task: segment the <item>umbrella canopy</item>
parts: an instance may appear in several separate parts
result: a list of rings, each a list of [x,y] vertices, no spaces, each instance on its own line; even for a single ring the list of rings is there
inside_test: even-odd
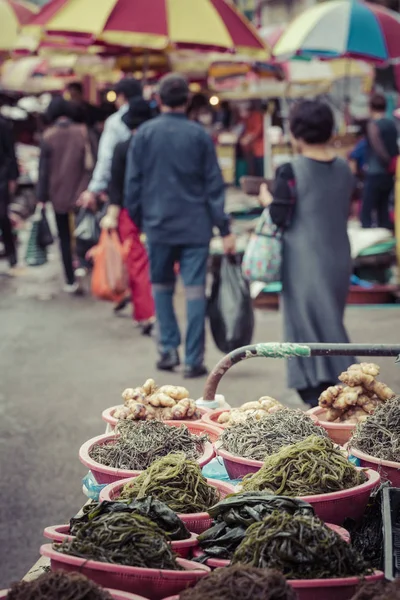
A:
[[[116,46],[139,48],[147,50],[165,50],[171,48],[194,48],[202,50],[235,51],[250,53],[255,57],[265,58],[267,54],[266,47],[254,28],[235,7],[223,0],[51,0],[23,32],[43,36],[63,36],[85,44],[100,43]]]
[[[330,0],[306,10],[289,25],[274,47],[274,55],[279,58],[297,55],[315,56],[322,58],[333,58],[342,56],[366,59],[378,63],[400,58],[400,15],[394,12],[377,5],[365,3],[359,0]]]
[[[37,11],[34,6],[12,0],[0,0],[0,52],[6,52],[12,50],[16,41],[20,26],[29,22]]]

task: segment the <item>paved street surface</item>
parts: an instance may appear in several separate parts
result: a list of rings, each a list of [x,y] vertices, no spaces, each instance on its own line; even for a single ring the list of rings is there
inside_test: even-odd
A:
[[[23,575],[38,557],[39,546],[43,542],[42,531],[45,526],[65,522],[79,509],[85,499],[81,491],[81,480],[87,471],[78,461],[78,448],[86,439],[104,432],[101,416],[102,409],[120,402],[120,394],[125,387],[141,384],[149,376],[163,383],[183,384],[180,374],[168,376],[156,373],[154,367],[156,355],[153,341],[141,337],[129,318],[114,318],[109,304],[96,302],[89,298],[70,298],[62,292],[58,265],[54,257],[48,266],[29,270],[19,278],[11,280],[4,275],[5,266],[0,263],[0,495],[0,589]],[[291,406],[301,406],[295,394],[285,389],[284,362],[259,359],[237,365],[222,381],[221,391],[233,406],[267,394],[276,397]],[[347,321],[353,340],[359,342],[399,343],[400,306],[395,308],[353,309],[348,310]],[[257,313],[256,341],[280,341],[281,320],[276,312]],[[382,379],[395,389],[400,389],[400,367],[391,359],[381,359]],[[221,356],[209,340],[207,362],[212,367]],[[201,396],[204,381],[189,383],[193,398]],[[184,314],[181,297],[178,302],[180,316]]]

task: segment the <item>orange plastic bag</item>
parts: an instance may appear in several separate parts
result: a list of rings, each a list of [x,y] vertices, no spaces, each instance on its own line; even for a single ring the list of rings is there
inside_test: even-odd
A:
[[[100,236],[99,243],[88,252],[87,256],[93,259],[94,265],[92,274],[91,287],[92,295],[98,298],[118,303],[122,300],[125,295],[128,288],[128,277],[125,265],[125,261],[130,249],[130,242],[121,244],[118,234],[115,230],[109,231],[103,230]]]

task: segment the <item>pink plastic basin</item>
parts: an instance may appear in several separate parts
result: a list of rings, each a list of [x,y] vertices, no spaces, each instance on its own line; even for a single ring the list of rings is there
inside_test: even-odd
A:
[[[351,447],[349,443],[347,447],[349,454],[359,459],[362,467],[374,469],[379,472],[383,481],[387,481],[394,487],[400,487],[400,463],[398,462],[389,461],[377,458],[367,454],[353,447]]]
[[[142,471],[120,469],[106,466],[95,461],[90,457],[89,453],[92,447],[97,444],[102,444],[113,443],[118,436],[114,434],[106,434],[90,439],[82,445],[79,451],[79,458],[82,463],[89,468],[98,484],[107,484],[115,482],[125,478],[129,478],[139,474]],[[206,442],[204,448],[204,454],[196,460],[202,468],[213,459],[215,455],[214,447],[211,442]],[[200,421],[189,424],[187,421],[188,428],[193,434],[198,434],[199,429],[195,426],[202,428]],[[167,423],[172,426],[178,427],[183,423],[172,421]]]
[[[229,566],[231,560],[225,559],[220,559],[211,557],[203,563],[210,567],[212,570],[218,568]],[[328,527],[340,535],[345,542],[350,543],[350,536],[349,532],[345,529],[334,524],[326,523],[327,527]],[[193,552],[193,557],[196,558],[203,556],[204,552],[200,547],[196,547]]]
[[[319,424],[327,431],[329,436],[331,440],[340,445],[343,446],[348,442],[352,435],[357,425],[358,424],[353,423],[351,424],[330,422],[326,420],[326,410],[321,407],[317,407],[309,410],[307,413],[309,416],[313,416],[317,418]]]
[[[200,534],[210,528],[212,524],[212,520],[207,512],[203,512],[199,513],[177,514],[186,525],[189,530],[190,531],[196,534]],[[114,501],[119,497],[123,486],[133,479],[132,477],[130,480],[119,481],[104,488],[100,493],[99,501]],[[221,481],[210,479],[206,481],[220,492],[220,499],[226,498],[226,496],[235,492],[235,487],[232,485]]]
[[[148,599],[138,595],[127,592],[111,589],[107,589],[107,590],[115,600],[148,600]],[[0,600],[5,599],[8,593],[8,592],[7,588],[6,590],[0,590]]]
[[[224,449],[217,446],[216,449],[217,454],[223,459],[226,470],[231,480],[242,479],[245,475],[258,472],[263,465],[263,461],[240,457],[232,454]]]
[[[289,580],[288,582],[296,591],[298,596],[298,600],[351,600],[362,578],[355,577],[350,578],[315,580]],[[384,579],[384,574],[377,570],[373,575],[365,577],[363,580],[367,582],[379,581]],[[179,600],[179,596],[175,595],[164,599],[165,600]]]
[[[106,409],[102,412],[102,420],[109,424],[113,429],[118,423],[119,419],[115,418],[114,415],[117,409],[121,409],[125,405],[121,404],[119,405],[113,406]],[[198,422],[202,420],[204,415],[210,412],[209,409],[203,408],[196,408],[201,414],[201,419],[185,420],[177,420],[176,422],[180,424],[189,422],[192,423]],[[142,421],[137,421],[140,422]]]
[[[197,534],[192,533],[190,539],[171,541],[171,546],[175,553],[181,558],[190,558],[193,550],[197,545]],[[44,533],[44,537],[56,542],[73,539],[74,536],[69,535],[69,524],[63,524],[45,528]]]
[[[40,547],[40,554],[51,559],[51,570],[78,571],[104,587],[110,588],[127,592],[135,591],[139,594],[145,594],[151,600],[159,600],[167,596],[178,594],[188,587],[193,586],[196,582],[207,574],[211,570],[206,566],[182,559],[178,559],[179,564],[183,567],[184,571],[159,570],[125,566],[88,560],[63,554],[52,549],[51,545],[47,544]]]
[[[218,419],[221,414],[231,411],[228,409],[223,410],[216,410],[208,412],[202,416],[202,420],[206,423],[214,426],[219,428],[223,430],[229,427],[225,424],[218,423]],[[319,420],[313,415],[307,412],[308,415],[316,424]]]

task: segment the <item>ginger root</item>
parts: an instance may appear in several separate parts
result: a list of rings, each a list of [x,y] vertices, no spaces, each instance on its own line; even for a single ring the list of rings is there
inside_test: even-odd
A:
[[[250,416],[257,419],[261,419],[268,414],[275,412],[284,408],[285,407],[272,397],[264,396],[257,401],[248,402],[237,408],[221,413],[218,418],[218,423],[229,426],[243,422]]]

